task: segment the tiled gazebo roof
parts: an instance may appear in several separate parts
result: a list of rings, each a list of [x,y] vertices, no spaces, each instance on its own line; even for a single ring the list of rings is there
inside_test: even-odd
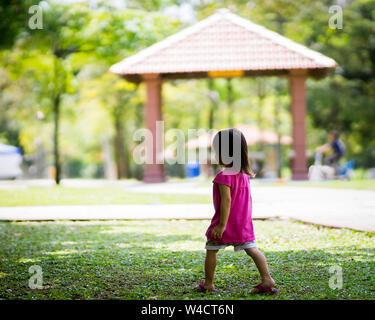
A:
[[[122,75],[131,81],[140,81],[139,74],[152,73],[158,73],[168,75],[174,74],[189,73],[191,77],[197,76],[202,77],[202,73],[206,73],[210,71],[223,71],[242,70],[249,75],[265,74],[267,75],[287,73],[290,69],[308,69],[309,75],[317,77],[325,75],[326,70],[337,66],[336,62],[332,59],[295,42],[263,27],[232,13],[225,9],[221,9],[216,13],[201,21],[121,61],[110,68],[111,72]]]

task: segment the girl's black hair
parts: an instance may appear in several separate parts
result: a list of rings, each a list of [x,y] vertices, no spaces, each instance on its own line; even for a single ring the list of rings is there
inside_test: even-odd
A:
[[[230,129],[220,130],[215,136],[213,140],[213,147],[215,152],[218,157],[218,161],[221,166],[226,167],[233,167],[233,161],[230,163],[224,163],[223,159],[222,140],[222,136],[224,131],[227,135],[228,133],[229,139],[228,150],[225,150],[229,157],[233,157],[233,148],[234,142],[233,144],[234,138],[240,137],[241,144],[240,151],[241,168],[240,171],[248,175],[252,178],[254,178],[255,174],[251,168],[250,161],[248,154],[248,149],[246,140],[242,132],[234,127]]]

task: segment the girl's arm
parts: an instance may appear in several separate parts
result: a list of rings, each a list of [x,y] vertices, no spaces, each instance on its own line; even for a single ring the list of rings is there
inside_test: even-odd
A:
[[[219,189],[221,198],[220,209],[220,223],[212,229],[211,236],[215,239],[220,239],[226,228],[227,222],[229,218],[231,204],[231,200],[230,187],[226,185],[220,184],[218,184]]]

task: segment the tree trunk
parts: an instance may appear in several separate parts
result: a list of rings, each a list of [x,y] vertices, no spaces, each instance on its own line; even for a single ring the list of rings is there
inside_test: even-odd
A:
[[[277,174],[278,178],[281,178],[282,160],[282,153],[281,142],[280,123],[280,109],[281,111],[280,105],[280,101],[278,101],[279,99],[276,101],[275,110],[275,129],[277,136]]]
[[[115,148],[115,158],[117,170],[117,175],[118,179],[125,178],[128,176],[128,171],[126,157],[125,153],[124,136],[123,131],[124,133],[123,123],[122,125],[121,117],[115,117],[115,132],[116,130],[114,142]]]
[[[218,102],[216,96],[215,97],[216,91],[214,90],[214,86],[213,79],[209,79],[208,82],[210,102],[209,116],[208,121],[208,127],[209,129],[213,129],[214,127],[214,118],[215,112],[217,108]]]
[[[61,176],[61,166],[60,162],[59,143],[59,131],[60,111],[60,107],[61,97],[60,93],[57,93],[55,97],[53,102],[54,120],[54,156],[55,176],[55,180],[56,184],[60,184]]]
[[[210,107],[209,111],[208,128],[210,130],[214,128],[214,118],[215,112],[218,106],[218,99],[216,95],[215,96],[214,85],[213,79],[209,79],[208,82],[209,91]],[[215,174],[218,170],[218,164],[214,163],[210,166]],[[211,154],[213,148],[209,147],[208,150],[209,154]]]
[[[263,79],[258,78],[257,81],[258,87],[257,85],[258,104],[258,108],[257,121],[259,130],[262,132],[264,127],[263,124],[263,114],[264,100],[266,96],[265,89],[265,87]],[[258,143],[258,151],[264,151],[264,144],[263,140]]]
[[[232,128],[234,124],[233,117],[233,112],[232,108],[233,100],[233,94],[231,78],[228,78],[227,81],[227,97],[228,115],[228,125],[231,129]]]

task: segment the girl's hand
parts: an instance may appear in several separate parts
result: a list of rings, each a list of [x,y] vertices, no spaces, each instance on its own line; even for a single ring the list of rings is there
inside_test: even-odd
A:
[[[215,226],[211,232],[211,236],[215,239],[221,239],[224,232],[226,228],[226,226],[218,225],[216,226]]]

